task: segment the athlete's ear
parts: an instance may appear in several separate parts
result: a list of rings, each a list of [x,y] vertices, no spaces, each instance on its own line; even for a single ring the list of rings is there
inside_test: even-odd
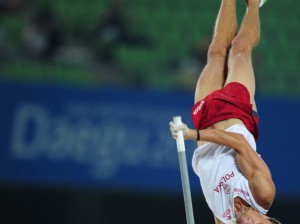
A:
[[[242,214],[244,215],[239,216],[236,222],[236,224],[255,224],[253,220],[249,215],[246,214]]]

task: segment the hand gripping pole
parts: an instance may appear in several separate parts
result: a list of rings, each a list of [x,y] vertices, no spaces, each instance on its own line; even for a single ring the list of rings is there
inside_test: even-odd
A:
[[[184,198],[185,208],[187,223],[188,224],[194,224],[194,219],[192,201],[190,187],[189,180],[189,176],[187,167],[186,156],[185,148],[184,139],[182,131],[178,131],[178,136],[176,140],[178,154],[180,169],[182,185]],[[180,116],[176,116],[172,118],[175,125],[175,126],[179,125],[182,123],[181,118]]]

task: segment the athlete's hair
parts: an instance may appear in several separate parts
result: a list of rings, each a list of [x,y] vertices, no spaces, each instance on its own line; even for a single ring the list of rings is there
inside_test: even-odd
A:
[[[273,218],[271,218],[267,219],[272,223],[270,224],[281,224],[279,221]]]

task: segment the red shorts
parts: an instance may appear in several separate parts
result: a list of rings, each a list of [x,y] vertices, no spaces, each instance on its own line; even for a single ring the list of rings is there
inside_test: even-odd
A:
[[[237,118],[243,121],[246,127],[253,135],[256,140],[258,139],[258,117],[257,113],[252,110],[252,104],[250,104],[250,95],[248,90],[245,86],[237,82],[233,82],[226,85],[223,89],[214,91],[203,99],[196,103],[193,107],[191,115],[195,128],[199,130],[204,129],[212,125],[217,122],[228,119],[233,118]]]

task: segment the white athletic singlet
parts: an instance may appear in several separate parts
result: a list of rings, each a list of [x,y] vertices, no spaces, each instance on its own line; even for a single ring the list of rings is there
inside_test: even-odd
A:
[[[234,209],[234,198],[238,196],[248,203],[249,205],[258,210],[261,214],[266,214],[268,211],[257,204],[249,188],[247,179],[242,174],[238,166],[234,150],[230,148],[212,143],[208,143],[197,148],[194,153],[192,163],[194,171],[200,179],[202,190],[208,205],[216,217],[224,223],[226,223],[233,218],[235,218]],[[252,134],[248,131],[244,125],[238,124],[230,127],[225,131],[243,134],[246,139],[253,149],[256,151],[256,144]]]

